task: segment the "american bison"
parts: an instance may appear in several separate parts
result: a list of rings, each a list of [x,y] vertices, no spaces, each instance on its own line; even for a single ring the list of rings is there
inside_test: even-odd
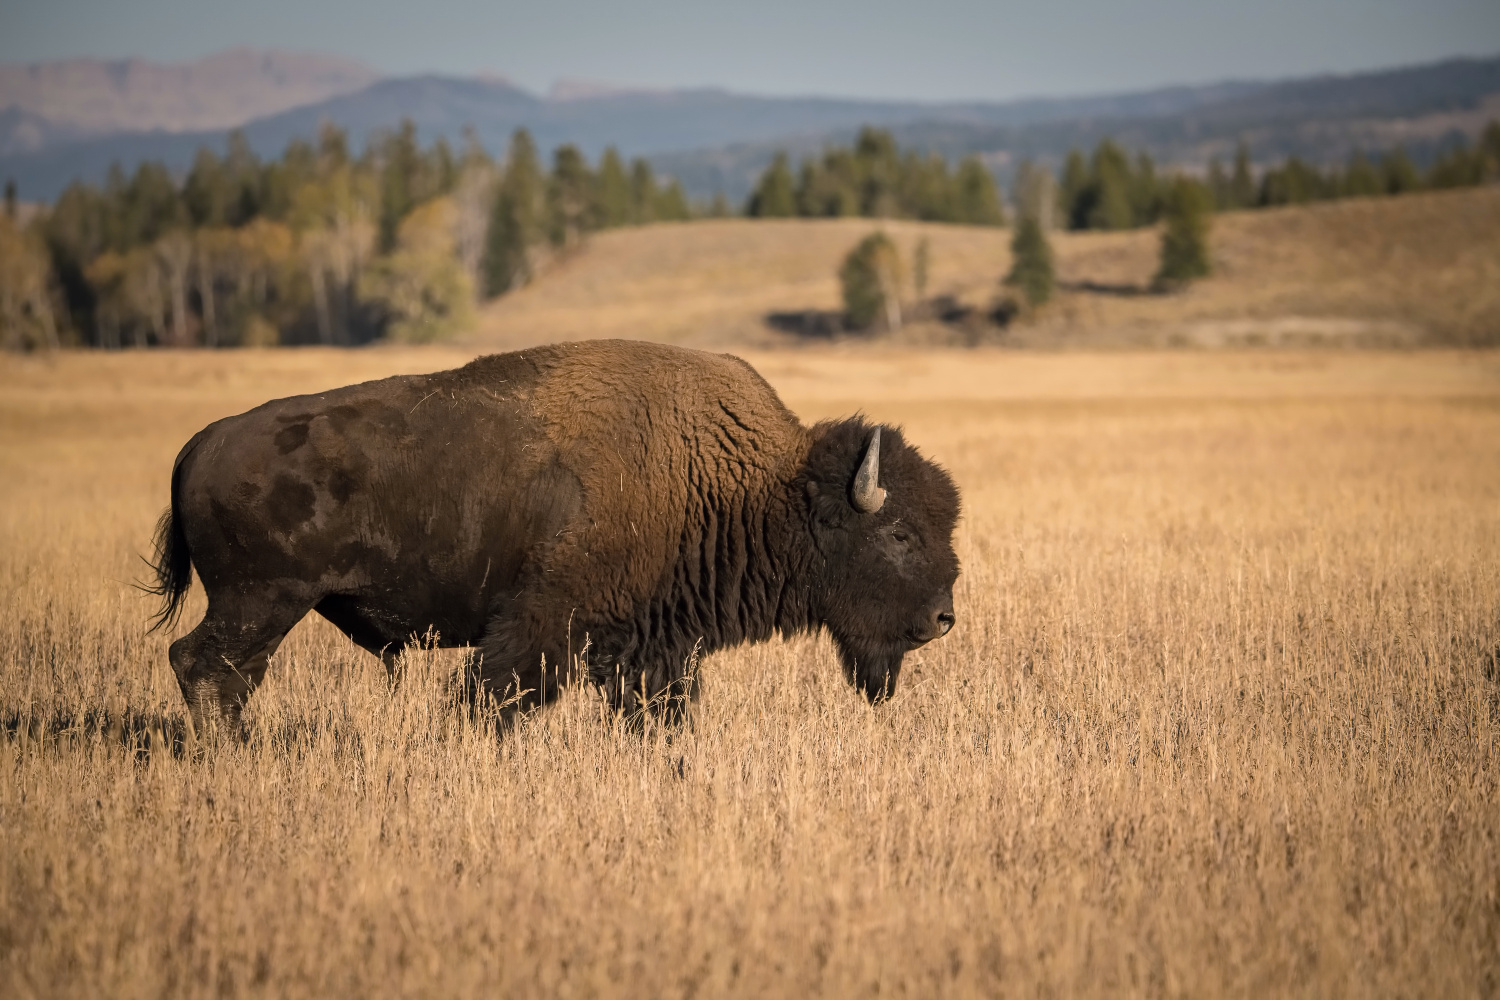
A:
[[[549,697],[575,666],[627,712],[684,684],[693,653],[827,628],[849,679],[873,704],[892,693],[905,652],[945,634],[953,624],[952,587],[959,569],[951,541],[960,501],[950,477],[890,428],[855,417],[804,427],[749,364],[735,357],[636,342],[592,341],[482,357],[455,371],[396,377],[271,402],[207,426],[184,445],[173,467],[170,504],[156,535],[157,627],[175,622],[195,567],[209,598],[205,618],[170,647],[170,661],[197,728],[234,722],[285,634],[312,609],[390,665],[411,636],[433,631],[444,646],[475,645],[469,684],[525,708]]]

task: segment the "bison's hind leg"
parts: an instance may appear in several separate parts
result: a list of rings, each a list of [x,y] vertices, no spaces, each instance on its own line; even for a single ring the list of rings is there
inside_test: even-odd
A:
[[[269,659],[289,631],[310,610],[310,606],[263,602],[256,603],[216,601],[211,597],[208,612],[196,628],[170,645],[169,659],[190,713],[192,723],[198,735],[207,736],[219,730],[237,730],[242,707],[265,675]]]

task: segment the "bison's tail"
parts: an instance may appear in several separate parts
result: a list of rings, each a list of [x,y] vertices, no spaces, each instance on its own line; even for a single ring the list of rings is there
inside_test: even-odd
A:
[[[189,548],[179,513],[179,483],[183,460],[196,443],[196,439],[185,448],[174,465],[171,487],[171,503],[159,520],[154,538],[154,557],[145,560],[154,574],[155,582],[138,584],[139,589],[162,599],[162,606],[152,619],[151,632],[174,625],[181,614],[184,601],[192,580],[192,566]]]

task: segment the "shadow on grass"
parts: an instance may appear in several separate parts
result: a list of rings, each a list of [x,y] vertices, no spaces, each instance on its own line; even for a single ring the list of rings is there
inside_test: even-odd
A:
[[[795,311],[778,311],[769,313],[763,318],[766,325],[777,331],[808,340],[828,340],[848,331],[841,311],[808,309]]]
[[[1140,285],[1132,283],[1113,283],[1090,281],[1058,282],[1057,288],[1062,291],[1092,294],[1126,298],[1162,296],[1167,290],[1149,285]]]
[[[109,755],[122,754],[144,762],[154,755],[167,754],[180,758],[189,751],[191,740],[185,715],[133,712],[114,714],[101,711],[90,711],[82,714],[59,712],[48,715],[25,714],[12,712],[0,717],[0,740],[23,753],[32,752],[44,754],[72,752],[91,746],[101,746]]]
[[[993,340],[1019,315],[1019,307],[1010,298],[1002,298],[986,309],[969,305],[950,295],[941,295],[903,306],[904,324],[934,323],[949,327],[955,342],[972,346]],[[867,329],[851,328],[841,310],[808,310],[776,311],[765,314],[762,321],[771,329],[806,341],[830,341],[846,336],[858,338],[887,333],[882,323]]]

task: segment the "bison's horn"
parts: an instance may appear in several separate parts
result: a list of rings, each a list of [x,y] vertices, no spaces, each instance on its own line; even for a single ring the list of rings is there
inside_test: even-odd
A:
[[[873,432],[864,458],[855,476],[853,487],[853,502],[856,508],[865,513],[874,513],[881,509],[886,497],[886,491],[878,485],[880,462],[880,428],[876,427]]]

